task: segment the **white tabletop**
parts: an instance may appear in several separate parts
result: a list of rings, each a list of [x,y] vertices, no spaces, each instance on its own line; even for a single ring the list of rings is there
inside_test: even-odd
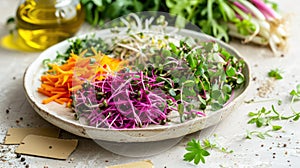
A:
[[[300,126],[300,122],[292,122],[284,121],[280,122],[283,127],[283,131],[272,133],[273,137],[268,137],[264,140],[254,137],[250,140],[244,138],[247,130],[256,130],[256,126],[247,124],[249,117],[246,115],[251,111],[256,111],[262,107],[270,108],[272,104],[278,105],[276,100],[272,100],[264,102],[248,104],[244,103],[234,110],[230,115],[217,125],[185,137],[175,146],[168,150],[155,156],[135,158],[126,157],[114,154],[102,148],[92,140],[78,137],[65,132],[61,133],[63,138],[79,138],[79,145],[72,155],[66,160],[60,160],[22,155],[26,160],[22,162],[14,153],[15,146],[0,145],[0,167],[24,167],[28,164],[31,167],[42,167],[46,166],[51,167],[101,167],[141,160],[151,160],[154,164],[156,168],[162,168],[211,167],[300,167],[300,135],[299,131]],[[265,100],[271,98],[281,99],[284,103],[276,109],[281,112],[286,113],[290,112],[290,98],[289,93],[300,81],[300,49],[299,45],[300,33],[299,34],[300,20],[299,5],[294,1],[276,1],[283,13],[287,14],[290,20],[289,31],[288,50],[284,57],[275,57],[269,49],[253,45],[243,45],[236,41],[231,43],[242,55],[250,65],[252,72],[252,78],[257,78],[251,82],[250,89],[245,99]],[[7,129],[11,127],[32,127],[51,126],[48,122],[41,118],[31,107],[25,97],[22,82],[23,74],[27,66],[38,57],[39,53],[22,52],[7,50],[0,47],[0,142],[3,142]],[[185,145],[190,139],[194,138],[201,139],[210,137],[214,134],[218,134],[219,144],[233,150],[233,154],[227,154],[212,150],[210,156],[206,158],[206,165],[196,166],[191,163],[183,161],[183,156],[185,152]],[[2,0],[0,7],[0,36],[2,37],[8,33],[5,23],[7,18],[13,15],[18,4],[18,0]],[[265,98],[259,98],[257,89],[269,80],[267,73],[269,70],[278,68],[284,71],[282,80],[272,81],[272,88]],[[295,107],[300,111],[300,104]],[[81,32],[85,32],[82,28]],[[8,108],[9,113],[6,112]]]

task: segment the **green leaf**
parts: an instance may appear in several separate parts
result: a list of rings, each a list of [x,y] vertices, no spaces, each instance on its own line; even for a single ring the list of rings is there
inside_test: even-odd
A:
[[[264,107],[262,107],[260,111],[261,113],[265,113],[266,112],[266,108]]]
[[[293,89],[290,93],[291,96],[297,96],[297,92],[294,90]]]
[[[300,85],[299,83],[296,87],[297,91],[297,93],[300,93]]]
[[[169,45],[173,53],[175,53],[177,55],[178,54],[178,50],[175,44],[171,43],[169,43]]]
[[[180,81],[180,79],[178,78],[174,78],[173,81],[175,83],[179,83]]]
[[[281,74],[281,71],[278,69],[274,69],[276,70],[270,70],[272,71],[268,72],[268,76],[271,77],[276,78],[274,79],[279,80],[283,78]]]
[[[213,99],[217,99],[221,96],[222,92],[219,90],[214,90],[213,92],[212,90],[211,96]]]
[[[280,116],[279,112],[276,111],[274,105],[271,106],[273,112],[278,116]]]
[[[204,139],[203,141],[204,147],[210,148],[211,146],[211,144],[209,140],[208,139]]]
[[[260,139],[265,139],[265,137],[263,133],[261,132],[260,131],[257,135],[257,137],[262,138]]]
[[[243,74],[238,74],[237,78],[237,82],[236,80],[237,84],[241,84],[244,83],[245,79]]]
[[[162,51],[162,56],[167,57],[171,56],[172,55],[170,51],[171,50],[167,50],[165,49],[163,50]]]
[[[249,20],[245,19],[241,21],[238,21],[236,24],[236,26],[237,28],[239,33],[245,36],[252,34],[256,29],[255,25]]]
[[[231,93],[232,89],[230,85],[226,84],[224,86],[223,84],[222,91],[226,93]]]
[[[257,118],[256,123],[257,128],[258,127],[262,127],[264,124],[265,120],[262,118]]]
[[[173,88],[169,89],[168,93],[169,92],[171,96],[175,97],[176,95],[175,90]]]
[[[202,160],[203,156],[202,158],[201,156],[198,152],[195,156],[194,160],[194,164],[198,165],[200,161],[200,158],[203,163],[205,163],[205,159],[204,162]]]
[[[281,129],[283,127],[278,125],[273,125],[272,128],[273,131],[277,131]]]
[[[188,62],[190,67],[192,68],[190,69],[195,69],[197,66],[197,61],[195,57],[193,56],[195,55],[189,54],[186,58]]]
[[[188,80],[184,82],[184,86],[189,87],[193,87],[195,84],[196,83],[192,80]]]
[[[230,68],[229,66],[226,70],[226,74],[230,77],[231,77],[235,76],[236,72],[235,68],[234,68],[230,66]]]
[[[210,154],[208,151],[204,150],[202,152],[203,157],[204,156],[209,156]]]
[[[42,63],[44,67],[48,67],[48,64],[52,61],[49,59],[44,59],[42,62]]]
[[[205,163],[205,157],[210,155],[210,153],[203,148],[200,143],[200,141],[195,141],[197,140],[193,139],[187,143],[187,147],[185,148],[188,152],[184,155],[184,160],[190,162],[194,160],[194,164],[196,164],[196,165],[200,163],[200,160],[203,163]]]
[[[250,113],[249,111],[248,116],[252,117],[257,115],[257,113],[251,112]]]
[[[252,133],[247,130],[246,139],[252,139]]]
[[[293,119],[294,121],[298,121],[300,117],[300,116],[299,112]]]
[[[249,120],[248,123],[249,124],[253,124],[257,122],[257,118],[253,118]]]
[[[220,109],[224,106],[218,103],[212,103],[211,106],[213,111],[215,111]]]
[[[282,105],[282,100],[278,100],[277,103],[279,106]]]
[[[195,154],[193,153],[186,153],[184,156],[184,160],[187,161],[191,161],[195,158]]]
[[[182,104],[178,104],[178,111],[180,115],[183,115],[184,113],[184,105]]]

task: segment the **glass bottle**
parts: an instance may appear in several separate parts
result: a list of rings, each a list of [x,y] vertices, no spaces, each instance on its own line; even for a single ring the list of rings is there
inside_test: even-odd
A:
[[[80,0],[22,0],[17,10],[16,15],[17,31],[19,36],[27,45],[31,47],[39,50],[43,50],[54,44],[59,42],[74,35],[79,29],[83,22],[85,17],[84,10],[79,1]]]

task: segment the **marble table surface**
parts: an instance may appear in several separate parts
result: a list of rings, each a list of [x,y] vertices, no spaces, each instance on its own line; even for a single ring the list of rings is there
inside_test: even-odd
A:
[[[244,138],[247,130],[257,130],[254,126],[247,124],[249,117],[246,115],[251,111],[256,111],[262,107],[270,108],[272,104],[276,104],[278,111],[285,113],[290,113],[290,98],[289,93],[300,81],[300,49],[299,45],[300,35],[299,31],[300,25],[300,14],[298,5],[293,1],[277,1],[281,10],[289,20],[289,29],[288,50],[283,56],[277,57],[271,52],[269,48],[265,48],[253,45],[244,45],[237,41],[229,43],[239,51],[250,65],[252,73],[252,80],[249,91],[246,96],[245,100],[249,100],[253,99],[260,102],[247,104],[243,103],[221,122],[216,125],[184,137],[174,146],[170,149],[162,152],[153,156],[141,157],[131,157],[121,156],[104,149],[91,139],[81,138],[64,131],[62,133],[62,138],[75,138],[79,139],[79,144],[77,148],[67,160],[60,160],[31,156],[21,155],[26,160],[21,162],[20,158],[16,158],[14,150],[17,146],[11,145],[8,146],[0,144],[0,167],[37,167],[41,168],[46,167],[52,168],[61,167],[67,168],[72,167],[82,168],[83,167],[103,167],[111,165],[143,160],[151,160],[154,164],[156,168],[161,168],[216,167],[300,167],[300,122],[281,121],[280,123],[283,127],[282,131],[272,133],[273,136],[262,139],[254,137],[250,140]],[[40,53],[23,52],[8,50],[0,47],[0,142],[3,142],[7,129],[13,127],[46,127],[51,125],[37,114],[26,100],[23,88],[23,74],[27,66],[38,57]],[[191,163],[183,161],[183,156],[185,152],[185,144],[193,138],[200,139],[212,137],[216,133],[220,145],[228,148],[234,151],[231,155],[213,150],[209,152],[212,155],[206,158],[206,164],[196,166]],[[5,36],[8,32],[5,26],[6,19],[14,14],[18,4],[18,0],[1,0],[0,11],[0,37]],[[267,75],[267,72],[276,68],[283,70],[283,79],[278,81],[270,80]],[[268,93],[262,98],[258,88],[267,86]],[[278,99],[282,100],[282,105],[278,106],[277,101]],[[300,110],[300,106],[296,103],[295,108]],[[83,33],[87,29],[83,29],[79,32]]]

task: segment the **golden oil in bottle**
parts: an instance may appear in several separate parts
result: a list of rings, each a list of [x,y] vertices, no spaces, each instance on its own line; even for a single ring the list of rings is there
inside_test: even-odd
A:
[[[19,37],[29,46],[36,49],[41,50],[48,48],[48,47],[61,41],[74,35],[79,29],[84,20],[85,16],[84,11],[79,1],[80,0],[23,0],[19,6],[16,13],[17,29]]]

